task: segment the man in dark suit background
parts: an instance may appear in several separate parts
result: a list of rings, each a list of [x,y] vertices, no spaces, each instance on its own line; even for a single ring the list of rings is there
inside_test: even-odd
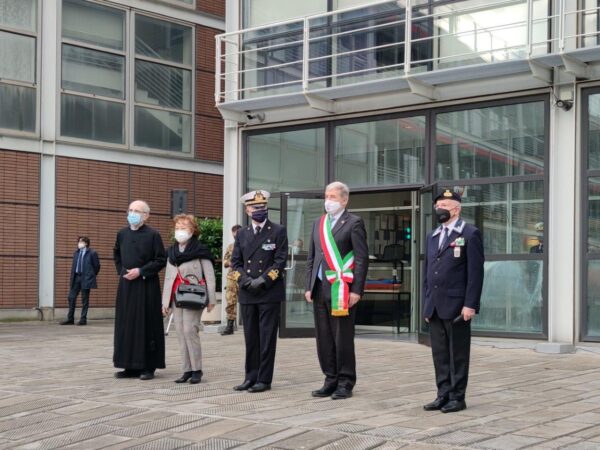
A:
[[[330,396],[334,399],[343,399],[351,397],[356,380],[356,369],[354,344],[356,305],[363,295],[368,267],[368,249],[364,222],[360,217],[349,213],[346,209],[349,198],[349,188],[341,182],[333,182],[326,187],[325,196],[325,209],[327,214],[314,222],[306,267],[307,276],[305,297],[308,303],[314,303],[314,313],[318,359],[325,378],[323,386],[319,389],[312,392],[313,397],[325,397]],[[339,255],[343,260],[352,251],[354,255],[354,264],[347,282],[347,309],[332,306],[332,288],[335,275],[329,272],[337,269],[330,266],[331,259],[328,255],[326,233],[329,229]]]
[[[246,348],[245,369],[245,379],[243,383],[234,387],[237,391],[262,392],[270,389],[272,381],[281,304],[285,299],[285,289],[284,274],[288,251],[288,241],[285,228],[269,220],[267,206],[270,193],[256,190],[248,193],[241,197],[241,202],[245,204],[247,214],[252,220],[251,225],[239,230],[236,235],[231,261],[232,273],[227,276],[238,282],[239,288],[238,302],[241,308]]]
[[[440,410],[445,413],[460,411],[466,408],[465,397],[468,379],[471,336],[471,319],[479,312],[484,273],[484,252],[481,232],[474,226],[466,223],[460,218],[461,206],[461,196],[447,189],[434,199],[435,211],[438,221],[442,225],[428,234],[425,254],[423,292],[423,316],[430,326],[431,346],[436,378],[437,396],[434,401],[425,405],[424,410]]]
[[[73,255],[70,279],[70,291],[68,296],[69,308],[67,319],[61,322],[61,325],[70,325],[74,324],[74,316],[77,296],[81,290],[82,306],[80,318],[77,325],[87,325],[87,315],[89,304],[89,297],[90,289],[98,288],[96,278],[100,270],[100,262],[96,251],[90,247],[90,239],[85,236],[78,237],[78,248]]]

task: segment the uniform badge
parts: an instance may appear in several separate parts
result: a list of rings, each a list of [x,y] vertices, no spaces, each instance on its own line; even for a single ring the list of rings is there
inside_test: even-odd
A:
[[[273,281],[274,281],[278,278],[279,274],[279,271],[275,269],[274,269],[268,272],[268,274],[269,278]]]
[[[241,275],[240,272],[236,271],[233,271],[227,275],[228,280],[229,279],[237,282]]]
[[[274,243],[266,243],[262,245],[262,249],[266,251],[271,251],[276,249],[276,244]]]
[[[465,241],[464,237],[459,237],[454,241],[455,245],[460,247],[465,245]]]
[[[455,246],[454,249],[454,256],[455,258],[459,258],[461,254],[461,247],[459,246]]]

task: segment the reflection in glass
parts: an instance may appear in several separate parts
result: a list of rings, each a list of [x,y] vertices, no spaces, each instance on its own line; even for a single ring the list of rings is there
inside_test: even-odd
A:
[[[273,23],[320,13],[327,11],[327,0],[310,0],[296,1],[266,0],[243,0],[243,28],[250,28]]]
[[[514,332],[527,333],[541,333],[543,329],[543,261],[486,261],[485,266],[485,271],[480,314],[474,319],[473,329],[479,331]]]
[[[589,336],[600,337],[600,260],[592,260],[588,262],[587,277],[587,335]]]
[[[136,146],[187,153],[191,152],[191,116],[172,112],[139,107],[135,107],[135,144]]]
[[[0,84],[0,128],[10,129],[20,131],[31,132],[35,132],[36,116],[36,90],[32,88],[2,84]]]
[[[136,14],[135,32],[136,36],[136,43],[135,47],[137,55],[189,65],[191,65],[192,55],[192,29],[189,27]]]
[[[469,223],[476,225],[482,231],[484,242],[484,250],[486,255],[499,254],[526,254],[532,252],[532,247],[538,243],[538,239],[543,237],[543,233],[539,229],[539,223],[543,224],[544,214],[544,185],[543,180],[537,181],[470,186],[464,187],[461,216]]]
[[[490,177],[543,174],[546,143],[545,132],[544,101],[449,112],[436,115],[436,155],[435,174],[437,179],[464,179]]]
[[[6,79],[34,83],[36,78],[35,74],[36,62],[36,38],[0,31],[0,79]]]
[[[124,125],[125,105],[121,103],[63,94],[61,98],[61,135],[78,138],[120,144],[124,143]]]
[[[137,60],[135,74],[136,102],[140,102],[160,106],[179,109],[191,110],[191,71],[167,66],[160,64]]]
[[[600,254],[600,178],[591,178],[590,177],[588,187],[588,252],[593,253]]]
[[[273,192],[280,192],[306,190],[322,190],[324,186],[325,172],[325,132],[324,128],[309,129],[248,136],[248,190],[263,189]]]
[[[62,48],[62,88],[68,90],[115,98],[124,99],[125,71],[124,67],[125,57],[109,53],[86,49],[65,44]]]
[[[64,38],[72,39],[81,42],[117,50],[125,50],[124,37],[125,13],[124,11],[81,0],[63,0],[62,27],[62,33]]]
[[[595,94],[588,97],[589,101],[588,112],[589,112],[588,119],[588,166],[589,170],[600,169],[600,94]]]
[[[425,131],[425,117],[415,117],[349,124],[336,127],[335,132],[335,158],[336,178],[345,182],[352,186],[375,186],[422,183],[424,179],[424,153]]]
[[[0,26],[6,26],[31,32],[35,32],[37,28],[37,19],[36,0],[0,0]]]

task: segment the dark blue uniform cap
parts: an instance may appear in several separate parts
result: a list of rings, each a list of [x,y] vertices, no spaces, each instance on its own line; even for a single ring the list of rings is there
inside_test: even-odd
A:
[[[436,197],[435,197],[433,202],[434,204],[439,200],[447,199],[451,199],[460,202],[462,201],[461,196],[456,192],[452,191],[449,189],[445,189]]]

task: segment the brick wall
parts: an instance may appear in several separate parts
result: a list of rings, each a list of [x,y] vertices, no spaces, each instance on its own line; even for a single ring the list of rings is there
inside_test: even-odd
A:
[[[185,188],[188,192],[188,211],[199,217],[220,217],[222,213],[222,177],[212,175],[59,157],[57,161],[56,260],[55,307],[67,307],[68,284],[73,253],[76,249],[78,235],[87,235],[92,241],[92,247],[98,251],[102,267],[98,279],[99,288],[91,292],[90,307],[113,307],[118,280],[112,259],[112,251],[117,231],[126,225],[126,210],[129,203],[136,199],[143,199],[149,203],[151,210],[149,225],[160,231],[166,246],[171,229],[171,190]]]
[[[225,17],[225,0],[197,0],[197,10],[218,16]]]
[[[196,31],[196,126],[195,141],[196,147],[195,156],[199,159],[219,162],[223,162],[223,136],[224,132],[223,121],[219,112],[215,106],[214,94],[215,76],[215,35],[222,32],[211,28],[197,26]]]
[[[38,291],[37,286],[39,258],[39,214],[40,192],[40,155],[19,152],[0,150],[0,308],[32,308],[38,306]],[[30,280],[29,289],[20,280]]]

